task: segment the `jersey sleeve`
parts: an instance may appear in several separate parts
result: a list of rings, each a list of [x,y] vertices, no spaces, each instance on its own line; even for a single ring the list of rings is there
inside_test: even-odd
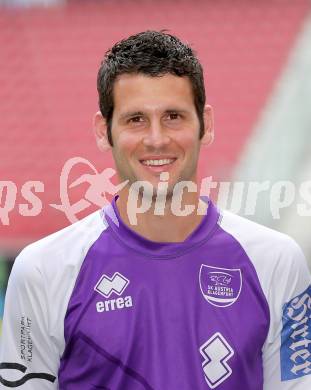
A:
[[[48,307],[49,303],[48,294],[48,287],[44,284],[37,257],[27,247],[16,259],[10,276],[6,295],[0,351],[0,389],[17,388],[23,390],[54,390],[58,388],[57,379],[57,373],[60,357],[49,331]]]
[[[273,273],[267,297],[270,309],[270,330],[263,351],[264,385],[264,390],[302,390],[311,389],[311,277],[301,250],[293,240],[288,239],[284,244]]]

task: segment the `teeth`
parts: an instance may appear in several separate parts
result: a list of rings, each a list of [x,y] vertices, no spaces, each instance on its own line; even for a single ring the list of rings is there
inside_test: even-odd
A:
[[[141,162],[145,165],[152,166],[157,166],[169,164],[173,162],[175,160],[171,159],[162,159],[158,160],[144,160]]]

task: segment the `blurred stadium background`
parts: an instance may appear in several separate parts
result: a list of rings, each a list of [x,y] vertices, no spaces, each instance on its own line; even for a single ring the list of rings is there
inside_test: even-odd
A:
[[[279,180],[292,182],[297,189],[303,181],[311,180],[311,76],[311,23],[310,2],[306,0],[269,0],[265,1],[239,0],[156,0],[71,0],[0,0],[0,265],[0,319],[2,314],[4,295],[8,276],[14,259],[23,246],[71,223],[64,213],[50,206],[51,203],[60,203],[60,174],[64,165],[70,158],[78,156],[88,159],[99,171],[113,166],[111,157],[103,155],[97,150],[91,128],[92,117],[97,108],[96,73],[103,54],[113,43],[131,34],[147,29],[167,29],[192,45],[197,52],[204,66],[208,102],[214,106],[216,138],[212,148],[203,151],[200,166],[201,177],[212,176],[214,181],[254,181],[275,183]],[[298,216],[299,193],[296,189],[291,207],[283,207],[277,220],[271,213],[272,195],[268,192],[260,194],[253,219],[293,236],[303,248],[307,258],[311,260],[311,199],[305,204],[310,216]],[[24,203],[32,205],[24,186],[29,181],[40,181],[45,186],[36,194],[42,202],[42,210],[31,210],[37,216],[21,216]],[[87,188],[87,182],[70,191],[71,204],[83,197]],[[75,170],[73,179],[91,171],[81,163]],[[91,213],[96,207],[90,204],[78,217]],[[11,210],[5,219],[5,207]],[[238,213],[245,215],[243,207]]]

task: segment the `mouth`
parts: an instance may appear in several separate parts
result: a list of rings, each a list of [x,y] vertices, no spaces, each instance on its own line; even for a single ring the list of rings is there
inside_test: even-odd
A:
[[[140,160],[140,163],[144,166],[150,171],[155,172],[161,172],[168,171],[172,166],[177,159],[177,158],[156,158],[152,159],[146,159]]]

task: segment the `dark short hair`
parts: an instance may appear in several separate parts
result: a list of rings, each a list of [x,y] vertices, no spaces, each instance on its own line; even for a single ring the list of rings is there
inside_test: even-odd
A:
[[[97,80],[97,88],[99,96],[99,104],[100,110],[108,125],[108,139],[112,147],[111,124],[114,106],[113,97],[113,86],[116,79],[119,75],[125,74],[138,73],[154,77],[169,74],[188,77],[191,83],[194,97],[194,102],[200,124],[200,138],[202,138],[204,131],[204,125],[203,116],[205,101],[205,91],[203,73],[202,67],[192,48],[188,45],[180,41],[176,36],[169,34],[164,31],[146,31],[133,35],[117,43],[110,49],[106,53],[99,70]]]

